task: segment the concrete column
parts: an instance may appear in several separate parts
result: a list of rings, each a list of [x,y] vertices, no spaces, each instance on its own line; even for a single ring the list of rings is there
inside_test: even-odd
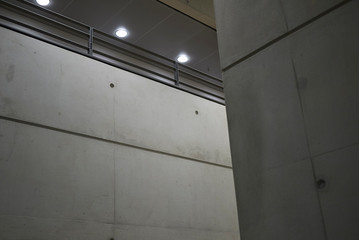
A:
[[[279,239],[302,240],[343,239],[350,240],[359,239],[359,208],[357,203],[359,199],[358,176],[356,172],[359,168],[359,46],[359,1],[321,0],[288,1],[274,0],[232,0],[226,1],[214,0],[222,69],[224,73],[225,91],[240,229],[242,240],[264,240]]]

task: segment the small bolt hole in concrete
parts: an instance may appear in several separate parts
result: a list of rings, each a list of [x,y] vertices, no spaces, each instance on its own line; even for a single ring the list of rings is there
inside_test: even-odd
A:
[[[112,83],[110,85],[111,88],[114,88],[115,85]]]
[[[317,182],[317,188],[320,189],[324,189],[326,185],[326,181],[323,179],[319,179]]]
[[[196,110],[195,113],[197,115],[200,113]]]

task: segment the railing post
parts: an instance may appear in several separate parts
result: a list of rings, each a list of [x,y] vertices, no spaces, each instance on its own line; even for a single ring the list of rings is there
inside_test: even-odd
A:
[[[174,66],[175,70],[174,75],[175,85],[178,86],[179,86],[179,72],[178,63],[179,62],[175,61]]]
[[[89,32],[88,47],[88,54],[92,56],[93,54],[93,27],[89,27]]]

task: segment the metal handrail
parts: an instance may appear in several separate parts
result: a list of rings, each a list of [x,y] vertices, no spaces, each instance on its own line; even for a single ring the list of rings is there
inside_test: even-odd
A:
[[[129,46],[145,53],[147,53],[154,56],[155,57],[159,58],[168,62],[169,62],[173,63],[174,61],[163,56],[148,50],[133,44],[123,40],[114,36],[96,29],[93,30],[102,36],[109,38],[115,41],[120,42],[125,45]],[[99,39],[101,38],[94,36]]]
[[[138,57],[136,58],[149,61],[153,61],[154,60],[150,58],[139,54],[131,51],[127,49],[120,49],[124,52],[127,52],[129,56]],[[94,37],[94,40],[101,42],[113,47],[114,48],[118,48],[118,46],[117,46],[112,43],[106,41],[100,38],[96,37]],[[167,64],[157,61],[156,62],[156,63],[164,66],[169,68],[173,68],[174,61],[171,62],[171,64]],[[93,48],[92,50],[94,50]]]
[[[74,46],[81,47],[79,48],[87,49],[88,47],[84,45],[82,45],[76,42],[60,36],[43,30],[29,25],[24,25],[20,22],[6,17],[4,16],[0,16],[0,18],[5,20],[10,21],[14,23],[16,23],[20,26],[25,26],[29,29],[34,30],[40,33],[45,34],[49,36],[57,39],[70,44]],[[8,27],[7,26],[0,23],[1,26],[6,27]],[[14,30],[13,28],[12,30]]]
[[[164,84],[207,99],[216,102],[220,104],[224,104],[223,84],[222,80],[213,76],[200,71],[167,58],[98,30],[52,11],[38,6],[32,3],[24,1],[20,1],[20,6],[16,4],[13,0],[0,0],[0,7],[11,12],[21,14],[18,16],[6,16],[0,15],[0,26],[10,29],[57,46],[66,49],[125,70],[151,79]],[[112,55],[95,48],[99,43],[101,47],[117,52],[117,54]],[[138,60],[134,63],[116,56],[114,56],[118,54]],[[59,31],[68,34],[74,37],[77,35],[77,41],[68,36],[64,37],[57,34]],[[169,75],[172,71],[172,77],[167,76],[162,73],[154,71],[155,68],[165,70]],[[27,23],[23,18],[27,18],[38,23],[37,27]],[[181,76],[187,76],[185,83],[181,81]],[[137,62],[147,63],[147,68]],[[54,19],[60,19],[64,21],[63,23]],[[36,9],[36,12],[26,8]],[[78,25],[81,29],[76,28],[74,25]],[[210,91],[212,88],[217,94]],[[45,14],[48,16],[41,15],[41,13]],[[46,25],[50,30],[43,26]],[[116,43],[120,44],[121,46],[116,45]],[[189,82],[193,82],[192,86]],[[72,26],[66,23],[69,22]],[[83,29],[88,31],[87,33]]]

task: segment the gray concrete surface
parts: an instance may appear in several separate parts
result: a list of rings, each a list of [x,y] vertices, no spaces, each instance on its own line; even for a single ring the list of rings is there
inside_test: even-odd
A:
[[[92,139],[5,120],[0,120],[0,214],[6,227],[0,228],[0,239],[11,239],[15,236],[27,237],[26,233],[37,237],[51,236],[55,230],[73,238],[84,234],[80,228],[91,225],[107,234],[108,223],[115,229],[125,226],[136,226],[136,230],[133,234],[144,231],[148,228],[152,229],[147,235],[152,238],[158,234],[155,230],[169,231],[168,236],[179,237],[183,232],[192,238],[201,236],[212,239],[219,234],[227,239],[237,239],[233,236],[238,236],[238,225],[232,173],[231,169],[185,160],[167,155]],[[42,227],[42,232],[35,234],[38,224],[47,219],[52,220]],[[28,226],[21,231],[18,227],[17,219]],[[62,229],[61,225],[71,224],[75,222],[73,229]]]
[[[8,215],[87,220],[103,222],[114,222],[114,195],[113,191],[114,185],[114,171],[113,146],[104,143],[72,136],[65,134],[20,124],[15,124],[0,119],[1,136],[0,143],[0,211],[1,215]]]
[[[324,240],[323,229],[320,212],[318,206],[316,191],[313,185],[313,176],[310,159],[307,159],[299,162],[257,173],[256,179],[247,177],[243,171],[235,173],[240,173],[245,176],[235,177],[235,184],[240,186],[244,182],[249,185],[237,188],[239,201],[239,219],[242,239],[254,239],[258,240],[279,239],[285,239],[298,240],[307,239]]]
[[[315,190],[313,173],[310,162],[300,105],[300,101],[297,92],[294,72],[291,62],[288,42],[284,41],[271,47],[229,70],[224,74],[225,82],[225,91],[228,101],[227,106],[232,154],[234,161],[236,191],[239,207],[238,212],[242,239],[264,240],[269,239],[324,239],[323,235],[319,205]]]
[[[303,160],[309,158],[309,153],[305,136],[303,119],[301,114],[300,101],[297,92],[295,77],[290,58],[289,47],[287,40],[271,47],[242,63],[233,67],[224,73],[225,83],[225,93],[229,101],[227,105],[229,127],[231,132],[230,136],[231,142],[237,143],[231,148],[234,159],[253,159],[249,162],[244,162],[240,164],[259,166],[258,171],[262,171]]]
[[[358,13],[359,5],[356,1],[349,5],[339,9],[331,14],[320,19],[306,28],[294,35],[290,38],[292,55],[297,75],[300,93],[303,107],[303,111],[308,131],[308,137],[311,151],[313,155],[321,154],[353,144],[359,143],[359,83],[358,79],[359,73],[358,63],[359,61],[359,50],[358,46],[359,38],[359,20]]]
[[[359,165],[358,157],[359,155],[359,144],[351,146],[340,150],[325,154],[318,157],[314,158],[314,163],[318,178],[326,179],[327,185],[324,189],[319,191],[319,194],[322,205],[325,222],[327,228],[329,239],[339,239],[354,240],[358,239],[359,233],[359,210],[358,206],[359,198],[359,187],[358,189],[359,177],[358,173]]]
[[[0,33],[2,37],[0,44],[2,55],[0,62],[0,71],[3,75],[0,79],[0,111],[1,115],[102,138],[208,162],[231,166],[225,108],[223,106],[178,90],[172,89],[158,83],[75,54],[1,28]],[[114,88],[110,88],[110,83],[115,84]]]
[[[41,218],[24,216],[4,215],[0,215],[0,236],[2,240],[17,240],[21,239],[42,240],[49,240],[47,239],[56,240],[87,240],[110,239],[114,236],[113,224],[95,222],[64,219],[56,218]]]
[[[280,36],[317,16],[341,3],[345,2],[345,0],[303,0],[299,1],[295,0],[276,0],[272,1],[264,0],[258,0],[252,1],[248,0],[242,1],[229,0],[225,4],[221,1],[214,0],[218,38],[218,42],[220,50],[221,67],[225,68],[271,41]]]
[[[243,0],[245,1],[230,0],[225,2],[218,0],[219,1],[214,0],[214,3],[216,15],[217,35],[220,52],[220,60],[222,68],[226,67],[282,34],[286,32],[287,28],[284,15],[281,6],[280,0],[274,0],[270,1],[266,0]]]
[[[308,21],[338,4],[344,2],[344,0],[303,0],[299,1],[295,0],[281,0],[282,6],[283,11],[286,18],[287,25],[289,30],[290,30]]]
[[[162,228],[154,227],[130,226],[122,225],[115,228],[114,233],[116,239],[133,240],[131,239],[152,240],[154,239],[159,240],[166,240],[170,239],[177,240],[195,240],[199,239],[212,240],[226,240],[239,239],[238,233],[228,232],[222,232],[207,230],[186,229],[186,228],[181,229],[177,228]]]
[[[222,63],[222,67],[227,67],[231,63],[236,63],[224,71],[224,78],[227,109],[239,219],[242,240],[275,239],[296,239],[317,240],[358,239],[358,187],[357,182],[359,130],[359,93],[358,76],[359,54],[357,45],[359,36],[359,1],[348,1],[340,5],[341,1],[283,1],[280,7],[286,18],[288,31],[309,20],[311,22],[294,32],[288,32],[275,42],[267,42],[277,32],[280,24],[266,30],[267,25],[257,26],[257,22],[266,17],[271,18],[268,23],[275,21],[279,7],[276,1],[269,6],[267,2],[257,1],[245,9],[248,13],[239,17],[238,14],[245,1],[234,1],[224,2],[219,0],[215,3]],[[247,28],[260,33],[252,36],[254,42],[242,41],[246,36],[240,31]],[[248,50],[255,51],[248,55],[234,55],[238,52]],[[255,42],[262,44],[257,49],[253,48]],[[324,184],[318,185],[318,180],[324,180]],[[268,36],[264,39],[260,34]],[[259,15],[258,9],[262,9]]]
[[[0,85],[0,240],[31,239],[97,239],[154,239],[239,240],[239,234],[233,177],[231,166],[225,107],[120,70],[4,29],[0,29]],[[109,83],[114,83],[115,87],[111,88]]]
[[[184,161],[178,158],[121,146],[116,148],[115,155],[116,185],[115,198],[116,214],[115,218],[116,222],[121,224],[175,228],[198,229],[224,232],[230,232],[237,228],[237,216],[233,208],[235,204],[235,198],[232,171],[228,169],[192,161]]]

